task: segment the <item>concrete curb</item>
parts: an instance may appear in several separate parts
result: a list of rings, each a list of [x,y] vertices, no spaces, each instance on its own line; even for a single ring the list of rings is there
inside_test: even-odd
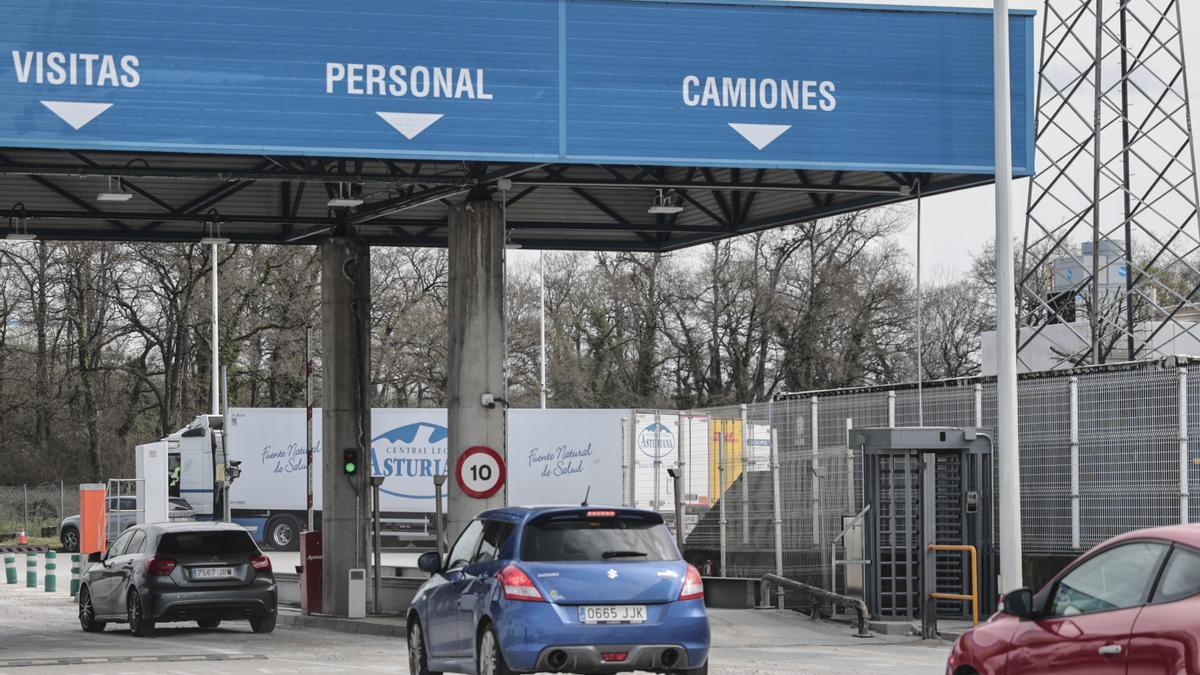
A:
[[[298,609],[287,607],[279,607],[276,624],[285,626],[309,628],[364,635],[373,635],[385,637],[407,638],[406,621],[401,616],[370,617],[363,619],[350,619],[326,616],[300,614]]]

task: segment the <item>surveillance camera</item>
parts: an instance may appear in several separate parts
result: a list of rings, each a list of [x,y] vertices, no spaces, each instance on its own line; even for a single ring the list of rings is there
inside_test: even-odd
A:
[[[495,398],[493,394],[489,393],[484,393],[481,397],[481,404],[483,407],[491,409],[495,407]]]
[[[227,463],[232,467],[239,467],[242,462],[243,461],[237,460],[231,460]]]

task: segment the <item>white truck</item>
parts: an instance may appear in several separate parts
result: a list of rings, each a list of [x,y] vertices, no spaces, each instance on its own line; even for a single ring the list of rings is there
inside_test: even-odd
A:
[[[232,519],[247,528],[261,543],[274,549],[296,550],[299,533],[306,522],[306,426],[304,409],[230,408],[227,422],[221,416],[201,415],[183,429],[167,436],[170,496],[187,498],[200,519],[221,517],[224,507],[221,487],[227,463],[237,462],[240,476],[233,481],[228,498]],[[589,491],[592,504],[620,504],[622,500],[622,421],[630,419],[631,410],[515,409],[508,410],[507,441],[507,498],[510,505],[580,502]],[[381,489],[382,535],[386,547],[433,539],[434,476],[447,473],[447,432],[445,409],[373,409],[370,435],[372,474],[385,477]],[[321,509],[321,412],[314,409],[314,510]]]

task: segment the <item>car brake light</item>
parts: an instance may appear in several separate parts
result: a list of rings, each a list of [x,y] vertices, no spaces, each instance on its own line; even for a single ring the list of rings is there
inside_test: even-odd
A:
[[[513,565],[508,565],[498,574],[503,586],[505,598],[510,600],[544,602],[544,599],[527,574],[519,568]]]
[[[250,562],[254,569],[258,571],[271,571],[271,562],[269,558],[262,555],[251,558]]]
[[[686,573],[679,598],[680,601],[698,599],[704,597],[704,588],[702,579],[698,570],[693,566],[689,564]]]
[[[628,652],[602,652],[601,657],[603,662],[622,662],[626,660],[628,656]]]
[[[146,569],[149,574],[155,576],[166,576],[171,574],[176,566],[176,560],[154,557],[145,562]]]
[[[586,512],[586,517],[590,518],[599,517],[616,517],[616,512],[612,510],[592,510]]]

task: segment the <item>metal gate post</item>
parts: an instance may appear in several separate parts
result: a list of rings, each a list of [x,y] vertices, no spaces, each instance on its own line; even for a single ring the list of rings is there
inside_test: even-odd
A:
[[[855,463],[854,450],[850,440],[850,432],[853,428],[853,418],[848,417],[846,420],[847,444],[847,472],[846,472],[848,507],[850,513],[856,513],[855,490],[854,475],[855,477]],[[835,591],[832,587],[830,590]]]
[[[920,519],[921,563],[919,572],[920,576],[920,598],[918,606],[921,613],[922,635],[923,639],[936,639],[938,635],[936,602],[933,598],[933,594],[936,590],[936,552],[931,548],[935,545],[936,517],[935,509],[936,477],[936,456],[932,453],[914,453],[915,458],[921,462],[920,489],[921,512]]]
[[[749,544],[749,530],[750,526],[749,511],[748,474],[747,451],[750,446],[749,437],[749,429],[747,417],[747,404],[740,404],[740,412],[742,429],[741,466],[741,486],[742,534],[741,539],[743,544]]]
[[[662,452],[661,435],[662,426],[661,421],[661,413],[656,410],[654,414],[654,439],[653,486],[653,510],[660,513],[662,512],[661,492],[660,488],[661,484],[661,456]]]
[[[771,436],[770,455],[770,469],[772,474],[773,492],[773,516],[775,572],[778,576],[783,576],[782,521],[781,497],[780,488],[780,467],[778,447],[778,435],[776,429],[772,426],[770,432]],[[782,587],[777,587],[777,609],[784,609],[784,592]]]
[[[1179,368],[1178,414],[1179,422],[1179,472],[1180,494],[1180,523],[1185,524],[1189,523],[1190,497],[1188,449],[1189,436],[1188,429],[1188,374],[1186,368]]]
[[[1071,526],[1071,544],[1073,549],[1081,549],[1081,506],[1080,483],[1080,454],[1079,431],[1078,378],[1072,375],[1069,380],[1069,416],[1070,472]]]
[[[907,600],[906,605],[908,619],[916,618],[923,606],[920,599],[914,591],[912,580],[918,578],[921,572],[919,566],[915,570],[917,576],[914,576],[914,563],[919,564],[919,561],[914,561],[913,523],[914,519],[913,508],[913,496],[917,494],[923,508],[925,503],[920,485],[923,473],[918,472],[917,478],[918,484],[915,492],[913,484],[913,463],[916,462],[919,469],[921,457],[920,453],[913,451],[906,451],[903,455],[904,465],[904,497],[905,511],[904,522],[905,544],[905,574],[908,581],[906,589]],[[894,515],[896,502],[894,471],[889,480],[891,489],[889,499]],[[924,511],[917,514],[917,527],[922,529],[918,536],[923,538],[924,528],[921,528],[920,520]],[[893,468],[898,456],[894,455],[892,460]],[[918,587],[917,594],[922,590]]]
[[[863,497],[864,507],[870,505],[870,511],[864,520],[864,558],[873,562],[869,569],[864,569],[864,597],[872,614],[881,614],[882,598],[880,579],[883,571],[879,540],[880,519],[879,492],[878,474],[880,459],[878,455],[869,455],[863,446]]]
[[[688,422],[688,441],[686,445],[690,460],[691,446],[690,438],[691,422],[691,414],[680,411],[677,415],[676,432],[676,458],[675,469],[679,478],[674,481],[676,493],[675,499],[676,517],[676,526],[680,543],[680,549],[682,555],[683,530],[686,520],[685,516],[684,495],[687,489],[684,468],[686,464],[683,453],[684,446],[684,420],[686,415]]]
[[[896,391],[887,391],[888,422],[887,426],[890,428],[896,427]]]
[[[726,565],[727,551],[726,528],[727,522],[725,504],[726,490],[725,441],[727,420],[723,420],[720,427],[718,445],[719,503],[719,544],[720,576],[727,576]]]
[[[638,417],[638,412],[634,409],[631,413],[629,429],[629,439],[628,472],[627,477],[629,489],[629,507],[638,507],[636,488],[636,452]]]
[[[818,398],[814,395],[811,399],[811,440],[812,444],[811,489],[812,529],[812,544],[820,544],[819,473],[819,455]]]

